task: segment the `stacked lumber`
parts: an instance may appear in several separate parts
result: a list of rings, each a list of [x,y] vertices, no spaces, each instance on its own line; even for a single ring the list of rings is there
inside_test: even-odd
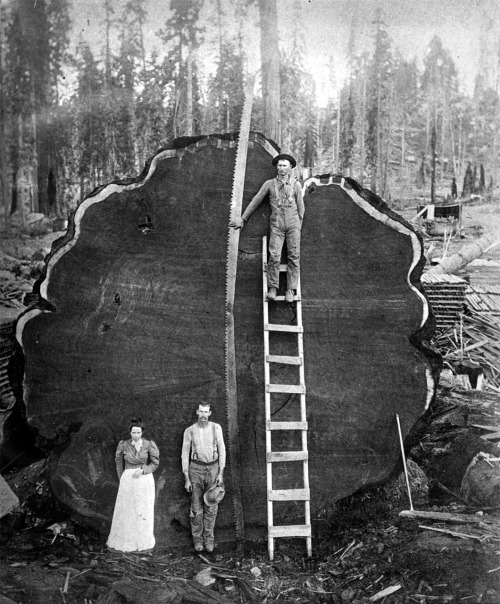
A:
[[[422,275],[421,280],[422,285],[429,301],[436,321],[436,331],[445,330],[456,323],[464,307],[465,301],[465,296],[468,285],[465,280],[455,275],[441,274],[434,274],[426,272]]]
[[[496,292],[493,287],[481,288],[469,286],[466,292],[467,313],[459,315],[458,320],[446,329],[442,329],[433,340],[433,344],[439,351],[448,365],[465,361],[480,365],[483,369],[485,377],[485,386],[500,393],[500,322],[498,318],[500,311],[500,291]]]

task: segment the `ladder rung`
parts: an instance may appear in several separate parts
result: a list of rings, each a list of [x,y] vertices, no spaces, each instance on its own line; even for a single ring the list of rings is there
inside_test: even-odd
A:
[[[290,356],[270,355],[266,355],[266,362],[271,362],[276,363],[296,365],[302,365],[303,363],[302,357],[296,356]]]
[[[310,501],[310,489],[287,489],[285,490],[272,490],[268,492],[268,500],[271,501]]]
[[[305,391],[305,386],[301,385],[279,384],[266,384],[266,392],[271,393],[292,393],[305,394],[306,390]]]
[[[269,537],[273,538],[286,537],[311,537],[311,525],[289,525],[287,526],[272,526],[268,528],[269,533]]]
[[[282,462],[293,461],[304,461],[308,460],[308,451],[286,451],[284,452],[267,452],[267,462],[270,463]]]
[[[287,270],[287,264],[280,264],[279,269],[280,272],[286,272]]]
[[[284,392],[288,394],[306,394],[306,387],[299,384],[266,384],[266,392]]]
[[[308,421],[297,421],[283,422],[279,422],[267,421],[267,430],[308,430]]]
[[[285,296],[278,295],[276,298],[276,301],[283,301],[285,300]],[[301,301],[301,299],[298,295],[294,295],[293,301]]]
[[[266,324],[263,328],[267,331],[293,332],[298,333],[303,333],[303,327],[295,325],[275,324]]]

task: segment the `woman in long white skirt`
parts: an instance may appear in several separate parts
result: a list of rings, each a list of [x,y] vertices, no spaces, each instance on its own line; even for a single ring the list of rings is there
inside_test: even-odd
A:
[[[124,552],[143,552],[151,549],[155,546],[154,529],[154,517],[155,487],[152,473],[157,469],[159,462],[159,451],[154,441],[141,438],[144,426],[140,418],[132,418],[129,427],[131,438],[127,440],[119,442],[116,452],[115,459],[117,471],[120,482],[115,506],[110,534],[108,538],[107,545],[110,550]]]

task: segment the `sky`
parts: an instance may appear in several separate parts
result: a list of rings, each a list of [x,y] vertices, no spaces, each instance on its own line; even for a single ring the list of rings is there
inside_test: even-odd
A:
[[[308,65],[317,82],[320,104],[329,96],[335,96],[336,92],[325,80],[325,67],[333,61],[340,80],[345,75],[347,51],[351,29],[355,28],[357,53],[371,48],[374,28],[373,23],[377,9],[381,9],[384,22],[393,42],[404,58],[410,60],[416,57],[420,66],[430,40],[436,34],[442,39],[444,47],[449,51],[459,73],[460,84],[465,93],[471,94],[481,57],[485,60],[490,85],[494,86],[499,68],[500,18],[499,0],[295,0],[300,5],[302,16],[301,26],[308,58]],[[81,36],[90,42],[98,55],[103,46],[103,0],[73,0],[72,16],[74,25],[73,43]],[[146,0],[149,17],[146,33],[148,47],[161,47],[156,33],[164,24],[169,15],[169,0]],[[245,30],[245,43],[250,59],[249,69],[257,71],[259,58],[258,12],[255,7],[250,13]],[[285,49],[294,17],[293,0],[277,0],[280,35],[280,41]],[[226,35],[234,35],[236,29],[230,0],[220,0],[226,8],[225,31]],[[212,24],[218,0],[206,0],[202,20],[208,26]],[[209,68],[211,57],[208,51],[202,57]],[[126,0],[115,0],[117,13]]]

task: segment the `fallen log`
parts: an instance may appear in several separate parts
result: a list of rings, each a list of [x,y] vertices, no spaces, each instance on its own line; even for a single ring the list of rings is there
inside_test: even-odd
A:
[[[460,493],[471,505],[490,507],[500,507],[500,466],[497,458],[480,451],[473,459],[469,465],[463,477],[461,486]]]
[[[400,517],[409,518],[417,518],[429,520],[435,520],[441,522],[445,522],[457,524],[483,524],[489,521],[482,516],[477,516],[469,514],[461,514],[440,512],[428,511],[406,510],[402,510],[399,514]]]
[[[424,470],[430,482],[430,496],[442,499],[443,491],[459,500],[466,500],[471,505],[476,505],[461,492],[462,481],[472,460],[480,453],[486,453],[493,456],[498,455],[498,447],[494,443],[482,438],[484,432],[490,433],[491,429],[498,425],[498,417],[500,413],[500,397],[496,394],[480,391],[461,391],[440,387],[435,400],[426,414],[422,417],[421,424],[416,430],[415,438],[418,444],[412,448],[410,455]],[[442,493],[437,493],[434,487],[438,488]]]
[[[447,257],[438,264],[431,267],[428,272],[438,274],[438,273],[455,274],[474,260],[482,256],[482,255],[500,244],[497,233],[491,233],[474,242],[465,246],[458,252]]]
[[[166,547],[189,541],[189,500],[184,491],[180,457],[183,429],[193,421],[193,409],[202,398],[215,405],[213,419],[228,429],[222,406],[225,394],[224,364],[226,245],[235,145],[235,135],[183,139],[157,155],[137,181],[101,187],[78,207],[67,234],[54,245],[42,280],[35,286],[43,305],[26,313],[16,324],[24,355],[23,385],[17,400],[46,450],[52,452],[52,487],[57,497],[83,521],[108,531],[117,489],[113,458],[117,440],[128,436],[123,430],[131,415],[140,414],[146,422],[145,438],[153,438],[160,448],[160,466],[156,474],[157,544]],[[431,334],[432,320],[419,281],[424,262],[421,241],[413,229],[379,198],[348,179],[320,177],[306,183],[301,268],[305,367],[309,432],[309,469],[313,511],[391,476],[400,456],[395,416],[398,412],[405,436],[429,404],[434,394],[433,355],[423,343]],[[262,239],[269,225],[268,203],[262,205],[241,234],[234,313],[240,449],[243,462],[241,480],[247,537],[262,536],[267,529],[262,304]],[[261,135],[251,134],[243,206],[247,205],[264,180],[276,174],[270,160],[277,151]],[[218,518],[218,539],[234,538],[230,479]],[[278,395],[273,420],[286,421],[294,418],[298,395]],[[287,463],[273,488],[291,488],[301,476],[300,464]],[[273,436],[274,451],[299,449],[298,434],[283,433]],[[271,323],[294,323],[293,307],[280,303],[271,308]],[[274,383],[295,383],[295,366],[288,366],[272,377]],[[296,519],[296,506],[285,502],[275,516],[286,523]],[[282,333],[273,355],[291,355],[289,334]]]
[[[167,602],[171,604],[181,604],[186,601],[195,604],[231,604],[231,600],[211,589],[203,586],[194,581],[180,579],[176,581],[171,581],[161,587],[147,587],[139,582],[127,578],[111,584],[108,592],[97,599],[97,604],[161,604]]]
[[[470,539],[477,540],[483,542],[491,537],[490,536],[476,535],[471,535],[445,529],[441,529],[436,527],[432,527],[423,525],[418,525],[421,529],[433,531],[464,539]]]

